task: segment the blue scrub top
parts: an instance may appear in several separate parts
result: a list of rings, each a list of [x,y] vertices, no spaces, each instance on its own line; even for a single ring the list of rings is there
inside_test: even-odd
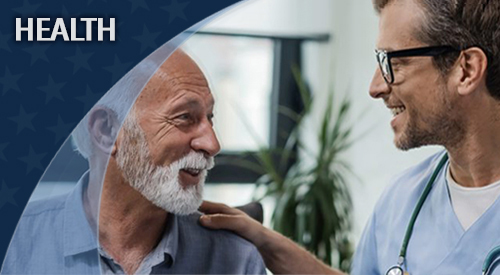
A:
[[[492,206],[465,232],[453,210],[446,181],[446,169],[442,168],[429,195],[423,206],[414,226],[414,230],[408,245],[406,259],[406,270],[412,275],[416,274],[437,275],[453,275],[462,274],[471,275],[481,275],[483,262],[487,254],[496,246],[500,245],[500,199],[496,200]],[[394,180],[383,194],[377,204],[374,212],[365,229],[355,254],[351,275],[366,275],[385,274],[388,269],[397,263],[398,258],[405,232],[412,213],[423,190],[435,168],[445,152],[440,152],[404,172]],[[500,275],[500,266],[490,273]]]

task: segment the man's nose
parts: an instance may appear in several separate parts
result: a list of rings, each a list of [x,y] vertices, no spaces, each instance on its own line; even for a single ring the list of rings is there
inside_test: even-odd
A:
[[[377,67],[374,74],[370,85],[369,92],[370,96],[374,98],[382,98],[389,93],[390,93],[390,86],[387,84],[382,75],[379,67]]]
[[[213,157],[219,152],[221,148],[211,123],[206,122],[201,124],[199,130],[198,134],[195,138],[191,140],[191,146],[195,151],[202,152],[207,156]]]

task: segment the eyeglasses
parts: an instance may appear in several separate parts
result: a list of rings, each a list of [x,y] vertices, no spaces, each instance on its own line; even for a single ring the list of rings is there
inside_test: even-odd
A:
[[[376,57],[380,67],[380,69],[386,83],[390,84],[394,83],[394,74],[392,68],[391,62],[391,58],[402,57],[425,56],[438,56],[443,54],[460,50],[454,47],[450,46],[432,46],[426,47],[407,49],[388,52],[384,50],[375,50]]]

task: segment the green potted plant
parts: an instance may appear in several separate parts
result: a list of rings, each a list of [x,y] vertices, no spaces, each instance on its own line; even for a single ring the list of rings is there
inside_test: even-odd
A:
[[[293,69],[304,105],[303,113],[298,114],[288,109],[282,109],[281,112],[296,120],[297,124],[293,131],[289,135],[285,148],[261,148],[256,155],[260,168],[265,174],[258,180],[257,185],[261,195],[256,195],[257,201],[270,196],[277,202],[272,217],[273,228],[303,246],[327,264],[341,269],[345,271],[349,271],[353,250],[353,246],[350,237],[350,233],[352,225],[352,202],[345,175],[351,171],[349,167],[340,157],[340,153],[346,150],[351,144],[351,127],[347,125],[346,118],[350,108],[350,100],[344,99],[335,109],[333,92],[330,92],[317,134],[317,143],[314,150],[312,144],[303,142],[300,133],[303,128],[305,119],[310,115],[313,99],[297,69]],[[297,151],[314,159],[311,165],[305,164],[302,158],[297,157]]]

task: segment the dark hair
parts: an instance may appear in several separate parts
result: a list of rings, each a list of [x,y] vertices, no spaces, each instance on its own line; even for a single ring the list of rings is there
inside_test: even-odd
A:
[[[500,0],[373,0],[375,10],[379,13],[391,2],[396,1],[415,1],[424,11],[425,17],[420,28],[415,30],[415,35],[418,40],[429,45],[449,45],[458,48],[464,48],[474,46],[481,48],[487,57],[488,63],[486,71],[486,85],[491,95],[497,99],[500,99]],[[435,65],[445,76],[458,57],[458,53],[451,53],[434,58]]]

